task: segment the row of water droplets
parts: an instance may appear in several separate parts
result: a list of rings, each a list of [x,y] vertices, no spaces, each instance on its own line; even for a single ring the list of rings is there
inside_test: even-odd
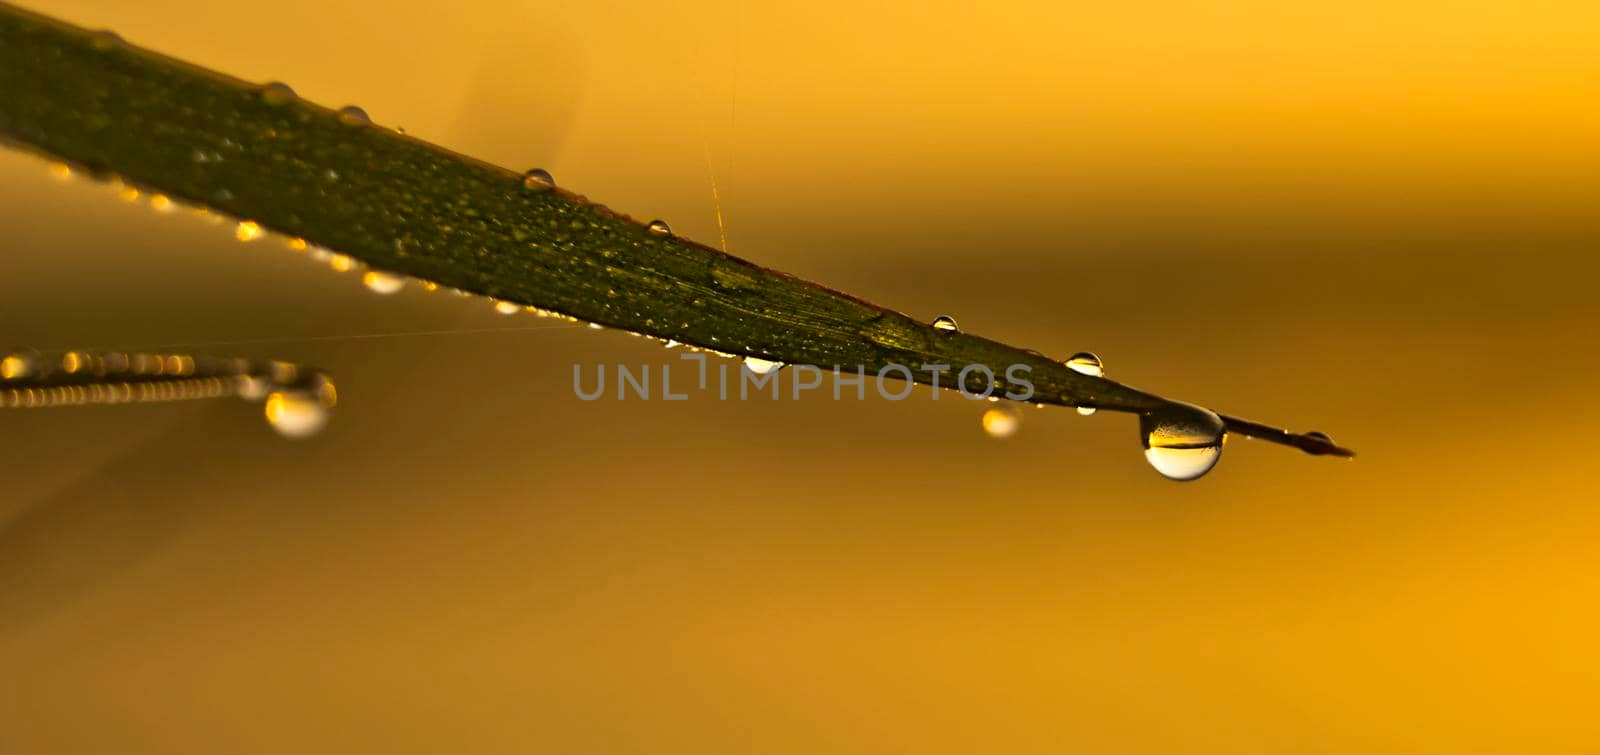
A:
[[[52,357],[33,350],[17,350],[0,357],[0,409],[18,409],[179,401],[234,396],[261,404],[264,417],[271,427],[284,437],[303,438],[321,432],[337,402],[337,390],[330,376],[290,362],[214,358],[172,353],[71,350]]]
[[[1175,480],[1196,480],[1217,464],[1225,438],[1223,421],[1213,412],[1190,404],[1174,402],[1140,416],[1140,430],[1147,460],[1160,474]],[[332,405],[279,391],[264,394],[267,418],[283,434],[298,437],[316,433],[326,422],[326,410]],[[368,290],[380,295],[392,295],[413,284],[430,293],[442,287],[437,283],[379,269],[362,270],[361,281]],[[996,402],[982,417],[981,426],[991,437],[1006,438],[1020,430],[1022,414],[1014,404]],[[292,238],[286,242],[293,251],[304,252],[338,272],[348,272],[365,266],[350,257]],[[494,310],[506,316],[525,312],[579,323],[578,318],[548,310],[490,298]],[[1082,374],[1103,378],[1103,362],[1092,352],[1078,352],[1063,362],[1066,367]],[[262,85],[258,94],[269,104],[286,104],[298,98],[292,89],[279,81]],[[554,189],[556,182],[548,171],[538,168],[523,173],[522,185],[534,191]],[[352,105],[336,111],[339,120],[350,127],[371,126],[372,120],[362,108]],[[253,220],[238,220],[234,233],[240,242],[253,242],[265,236],[267,231]],[[785,366],[782,362],[747,355],[741,358],[746,368],[759,375],[771,374]],[[149,195],[149,207],[159,212],[172,212],[178,203],[159,193]],[[931,326],[942,333],[960,332],[954,317],[940,315]],[[645,226],[650,233],[667,237],[673,233],[668,223],[657,218]],[[117,191],[124,200],[134,202],[141,200],[139,188],[121,183]],[[214,222],[222,222],[224,217],[199,206],[193,212]],[[71,167],[56,163],[51,171],[60,178],[71,177]],[[632,333],[660,341],[668,348],[680,346],[676,341]],[[1095,407],[1079,406],[1077,412],[1086,416],[1095,414]],[[738,357],[717,350],[693,348],[721,356]],[[449,289],[454,294],[468,298],[476,295],[458,289]],[[215,155],[197,152],[197,160],[215,159]],[[252,396],[256,391],[239,391],[239,395]],[[590,328],[601,329],[600,324],[588,323]]]
[[[1139,415],[1139,426],[1141,441],[1147,461],[1159,473],[1171,480],[1186,481],[1198,479],[1211,470],[1220,459],[1222,448],[1226,440],[1225,423],[1217,414],[1201,407],[1179,402],[1168,402],[1156,409]],[[982,428],[990,437],[1007,438],[1017,434],[1023,415],[1014,402],[988,407],[981,419]],[[1093,352],[1078,352],[1063,361],[1064,366],[1078,373],[1094,377],[1105,377],[1104,362]],[[933,328],[944,333],[956,333],[960,331],[954,318],[942,314],[931,323]],[[1096,413],[1096,407],[1080,406],[1075,408],[1080,415],[1089,416]]]
[[[1198,407],[1173,403],[1173,409],[1141,416],[1141,432],[1147,459],[1163,476],[1183,480],[1195,479],[1209,471],[1218,460],[1223,439],[1216,415]],[[440,284],[380,269],[370,269],[353,258],[295,238],[285,238],[286,246],[341,274],[360,270],[363,287],[378,295],[393,295],[412,285],[427,293],[441,290]],[[328,406],[294,393],[257,390],[248,386],[236,394],[263,400],[269,423],[288,437],[304,437],[319,431],[326,423]],[[1017,404],[991,396],[992,405],[982,415],[981,426],[990,437],[1007,438],[1019,432],[1023,415]],[[445,289],[457,296],[486,299],[498,314],[511,315],[527,313],[579,323],[578,318],[545,309],[477,295],[458,289]],[[156,212],[169,213],[177,209],[179,203],[159,193],[144,194],[138,187],[115,181],[118,197],[133,204],[144,200]],[[1104,377],[1103,361],[1091,352],[1076,352],[1062,363],[1076,372],[1096,377]],[[254,243],[271,235],[263,226],[253,220],[238,220],[233,234],[240,243]],[[542,168],[525,172],[522,185],[531,190],[546,190],[556,186],[552,175]],[[784,362],[744,355],[742,364],[756,375],[767,375],[783,368]],[[946,314],[933,319],[931,327],[942,334],[960,333],[956,320]],[[340,111],[341,120],[354,126],[370,122],[359,108],[348,107]],[[223,223],[226,217],[202,207],[193,207],[193,213],[213,223]],[[673,232],[665,221],[655,220],[646,226],[651,234],[669,235]],[[58,178],[72,177],[71,167],[55,163],[50,170]],[[677,341],[636,333],[631,334],[662,342],[667,349],[681,346]],[[1095,407],[1079,406],[1076,412],[1086,416],[1095,414]],[[725,357],[735,357],[712,349],[689,348]],[[282,90],[270,85],[263,90],[281,97]],[[588,323],[589,328],[601,329],[600,324]]]

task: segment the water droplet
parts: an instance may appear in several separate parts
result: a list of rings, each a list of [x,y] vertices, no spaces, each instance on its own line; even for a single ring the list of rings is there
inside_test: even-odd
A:
[[[784,363],[780,361],[772,361],[750,356],[743,357],[743,365],[753,373],[757,375],[765,375],[771,373],[784,367]]]
[[[282,105],[293,101],[298,97],[292,88],[281,82],[273,81],[265,84],[260,88],[259,93],[263,101],[271,105]]]
[[[522,306],[509,301],[496,301],[494,305],[495,310],[501,314],[506,315],[511,315],[516,314],[522,311]]]
[[[63,371],[69,374],[75,374],[86,367],[90,359],[88,354],[73,351],[69,351],[63,354],[61,362]]]
[[[603,330],[605,326],[603,326],[598,323],[592,323],[588,323],[588,328],[594,330]]]
[[[1068,358],[1063,364],[1070,369],[1081,374],[1097,377],[1103,377],[1104,373],[1102,360],[1095,354],[1090,352],[1079,352]],[[1096,408],[1079,406],[1076,411],[1081,415],[1090,416],[1096,413]]]
[[[671,235],[672,232],[670,226],[663,220],[657,219],[650,222],[647,229],[653,234],[658,235]]]
[[[994,438],[1008,438],[1014,435],[1020,428],[1022,416],[1012,405],[990,407],[984,412],[981,422],[985,433]]]
[[[251,242],[261,237],[264,233],[262,227],[257,223],[253,221],[240,221],[236,227],[235,234],[236,238],[242,242]]]
[[[337,116],[341,123],[354,126],[367,125],[371,125],[371,120],[367,113],[360,107],[353,105],[348,105],[337,110]]]
[[[168,196],[161,194],[157,194],[152,196],[149,203],[151,208],[158,212],[165,213],[171,212],[174,208],[174,204]]]
[[[679,347],[681,344],[674,340],[669,339],[663,344],[665,348],[670,349]]]
[[[133,203],[137,202],[140,196],[140,192],[136,187],[124,185],[118,192],[119,198],[126,202]]]
[[[355,268],[355,262],[351,257],[341,254],[332,254],[328,260],[329,267],[336,272],[347,272]]]
[[[1140,417],[1140,430],[1147,460],[1161,474],[1171,480],[1186,481],[1197,479],[1211,470],[1220,458],[1225,437],[1225,424],[1216,414],[1204,408],[1179,402],[1168,403]]]
[[[73,170],[68,164],[57,162],[50,165],[50,172],[53,177],[59,180],[65,180],[70,179],[73,175]]]
[[[38,360],[37,355],[27,352],[15,352],[4,357],[0,362],[0,379],[15,380],[26,378],[35,374],[38,368]]]
[[[542,190],[545,189],[553,188],[556,184],[551,174],[547,171],[541,168],[535,168],[525,172],[523,176],[523,184],[525,188]]]
[[[246,400],[253,401],[262,400],[269,393],[270,383],[265,377],[259,375],[245,374],[237,377],[236,395]]]
[[[108,30],[100,30],[92,33],[91,44],[96,50],[109,50],[124,44],[123,38],[115,32]]]
[[[403,276],[383,271],[372,270],[364,274],[362,281],[364,286],[375,293],[382,295],[394,294],[404,288],[406,280]]]
[[[1104,373],[1102,360],[1092,352],[1080,352],[1073,355],[1066,360],[1063,364],[1077,373],[1098,377],[1103,377]]]
[[[940,315],[932,322],[932,327],[939,331],[952,333],[959,332],[958,326],[955,319],[946,315]]]
[[[1331,444],[1335,443],[1334,442],[1331,437],[1327,434],[1320,431],[1310,431],[1303,434],[1306,436]]]
[[[293,439],[308,438],[320,432],[327,424],[330,414],[329,409],[319,397],[299,391],[274,391],[265,399],[264,414],[271,427],[282,436]]]

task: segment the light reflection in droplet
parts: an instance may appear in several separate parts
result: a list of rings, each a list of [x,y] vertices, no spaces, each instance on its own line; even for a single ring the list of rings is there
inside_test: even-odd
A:
[[[1169,479],[1180,481],[1190,481],[1205,475],[1215,466],[1220,457],[1225,439],[1225,424],[1216,414],[1204,408],[1179,402],[1169,402],[1161,407],[1140,416],[1140,431],[1147,461],[1161,474]]]
[[[384,271],[371,270],[365,273],[362,281],[364,286],[372,292],[382,295],[390,295],[398,292],[404,288],[406,280],[404,276]]]
[[[263,410],[266,421],[282,436],[293,439],[304,439],[315,435],[325,428],[331,412],[318,397],[295,391],[273,391],[266,399]]]

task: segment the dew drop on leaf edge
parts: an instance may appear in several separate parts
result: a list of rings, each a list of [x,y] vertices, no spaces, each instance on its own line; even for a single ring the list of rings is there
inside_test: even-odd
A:
[[[362,281],[364,286],[371,291],[380,295],[390,295],[396,293],[404,288],[406,280],[403,276],[385,271],[371,270],[363,275]]]
[[[1195,480],[1208,473],[1220,458],[1225,437],[1225,425],[1218,415],[1204,408],[1180,402],[1169,402],[1139,417],[1141,439],[1147,460],[1156,471],[1168,479],[1183,481]]]
[[[523,184],[525,188],[542,190],[545,189],[553,188],[556,184],[550,172],[541,168],[527,170],[523,175]]]
[[[1104,377],[1103,361],[1093,352],[1077,352],[1062,363],[1070,369],[1081,374],[1097,377]],[[1096,408],[1080,406],[1075,409],[1081,416],[1090,416],[1096,413]]]
[[[780,369],[785,366],[783,362],[767,360],[751,356],[745,356],[742,361],[744,367],[757,375],[765,375]]]
[[[341,108],[337,111],[337,115],[340,121],[348,125],[371,125],[371,119],[364,109],[358,106],[352,105],[348,105]]]

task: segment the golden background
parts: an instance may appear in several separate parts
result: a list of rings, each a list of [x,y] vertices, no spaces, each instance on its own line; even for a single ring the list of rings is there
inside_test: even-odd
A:
[[[998,442],[978,430],[979,405],[957,400],[786,401],[580,402],[570,388],[572,364],[669,363],[677,356],[630,337],[496,315],[486,304],[412,290],[382,298],[269,240],[241,246],[226,227],[118,201],[110,186],[52,179],[38,158],[0,153],[0,326],[7,347],[167,347],[308,361],[337,377],[342,401],[326,433],[306,442],[283,441],[242,401],[0,413],[0,750],[7,753],[562,752],[1590,753],[1600,749],[1600,575],[1593,450],[1600,126],[1600,4],[1576,0],[1263,2],[794,3],[246,2],[35,0],[29,7],[251,80],[281,80],[323,105],[362,104],[377,122],[516,169],[544,166],[563,184],[637,217],[664,217],[683,235],[715,241],[714,174],[733,252],[926,318],[949,312],[967,330],[1058,355],[1096,350],[1114,378],[1241,416],[1327,432],[1362,455],[1342,463],[1235,438],[1212,475],[1191,485],[1163,481],[1142,461],[1132,417],[1029,409],[1021,434]]]

